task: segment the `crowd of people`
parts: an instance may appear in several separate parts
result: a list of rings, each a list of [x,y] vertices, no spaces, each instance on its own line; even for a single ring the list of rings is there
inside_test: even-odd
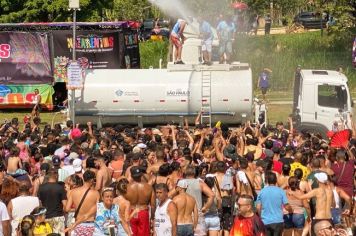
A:
[[[40,117],[35,117],[21,127],[17,118],[0,127],[0,200],[0,236],[74,235],[81,236],[101,235],[166,236],[213,235],[247,236],[280,235],[350,235],[355,234],[355,176],[356,132],[352,131],[352,135],[343,148],[332,148],[322,134],[303,133],[294,130],[291,118],[286,125],[279,121],[275,126],[255,125],[248,122],[232,128],[222,122],[211,128],[199,123],[199,116],[194,127],[189,127],[187,121],[184,127],[170,125],[153,128],[142,128],[119,125],[98,129],[89,122],[83,128],[68,120],[64,128],[60,125],[39,127]]]

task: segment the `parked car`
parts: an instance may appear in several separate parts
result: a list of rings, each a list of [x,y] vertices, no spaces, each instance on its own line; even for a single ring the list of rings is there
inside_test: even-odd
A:
[[[321,14],[316,12],[301,12],[294,18],[294,22],[303,25],[304,28],[309,29],[320,29],[321,27],[321,23],[323,28],[326,28],[327,19]]]
[[[157,39],[161,39],[165,38],[168,39],[170,34],[169,25],[169,20],[159,19],[156,23],[155,19],[147,19],[143,21],[143,22],[140,29],[140,39],[143,41],[148,40],[152,38]]]

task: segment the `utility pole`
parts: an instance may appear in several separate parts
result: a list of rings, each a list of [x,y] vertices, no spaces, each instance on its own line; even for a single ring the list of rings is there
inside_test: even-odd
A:
[[[76,11],[80,9],[79,0],[69,0],[69,9],[73,10],[73,34],[72,41],[73,39],[72,54],[72,62],[75,62],[76,60]],[[70,107],[69,111],[70,115],[70,119],[74,122],[72,123],[75,124],[75,88],[71,88],[70,93],[70,102],[68,103]]]

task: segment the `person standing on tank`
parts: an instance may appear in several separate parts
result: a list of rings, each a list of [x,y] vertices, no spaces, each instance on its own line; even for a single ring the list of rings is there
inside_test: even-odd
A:
[[[188,25],[187,24],[186,20],[180,19],[178,19],[175,25],[174,25],[170,35],[170,39],[175,48],[174,59],[174,64],[184,64],[184,63],[181,58],[183,45],[186,38],[183,33],[186,25]]]

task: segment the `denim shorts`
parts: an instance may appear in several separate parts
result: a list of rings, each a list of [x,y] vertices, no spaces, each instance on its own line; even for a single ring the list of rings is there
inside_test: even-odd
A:
[[[218,215],[205,215],[205,217],[206,229],[212,231],[219,231],[220,229],[220,219]]]
[[[340,208],[333,208],[331,209],[332,217],[332,221],[334,225],[342,224],[341,223],[341,213],[342,213]]]
[[[305,222],[305,218],[304,214],[285,214],[283,218],[284,218],[284,228],[287,229],[296,228],[300,229],[304,227]]]
[[[179,225],[178,223],[177,228],[177,236],[194,236],[194,234],[193,225],[191,224],[185,224]]]

